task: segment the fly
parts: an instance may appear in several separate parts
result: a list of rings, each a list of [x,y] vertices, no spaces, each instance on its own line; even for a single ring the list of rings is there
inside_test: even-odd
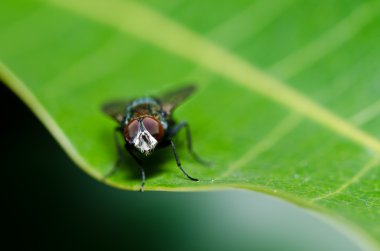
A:
[[[187,147],[190,154],[199,162],[203,164],[209,164],[204,161],[193,151],[190,128],[187,122],[176,123],[173,119],[172,115],[175,108],[194,92],[196,88],[193,84],[163,95],[159,98],[151,97],[147,97],[139,98],[128,101],[120,101],[110,102],[103,105],[102,110],[119,124],[115,129],[114,134],[118,155],[118,159],[113,169],[107,176],[112,174],[120,163],[122,159],[122,152],[118,137],[121,132],[125,141],[125,148],[138,164],[141,170],[142,182],[139,190],[143,192],[143,187],[145,183],[145,172],[140,156],[149,156],[155,148],[171,146],[177,165],[187,178],[193,181],[198,181],[198,179],[191,177],[183,168],[177,154],[175,145],[172,139],[183,127],[186,131]]]

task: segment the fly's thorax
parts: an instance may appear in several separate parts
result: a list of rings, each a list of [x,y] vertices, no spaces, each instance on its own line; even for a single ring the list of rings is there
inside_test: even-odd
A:
[[[153,98],[146,97],[144,98],[140,98],[135,100],[128,105],[126,111],[125,118],[126,116],[126,121],[129,121],[133,119],[137,119],[138,117],[151,116],[160,116],[162,113],[162,107],[159,101]]]

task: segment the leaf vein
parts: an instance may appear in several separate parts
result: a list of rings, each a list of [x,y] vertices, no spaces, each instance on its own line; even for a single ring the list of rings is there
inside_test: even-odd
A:
[[[270,148],[283,137],[288,133],[296,126],[300,123],[302,117],[298,114],[293,113],[285,117],[275,128],[270,131],[266,137],[249,149],[238,159],[234,162],[229,165],[226,171],[216,178],[218,180],[222,179],[228,176],[235,171],[248,163],[256,157]]]
[[[320,196],[315,198],[311,200],[312,202],[322,200],[340,194],[345,190],[351,185],[359,180],[370,171],[374,168],[380,163],[380,157],[376,157],[369,160],[353,177],[343,184],[337,189],[336,190]]]
[[[353,124],[360,125],[364,124],[378,116],[380,112],[380,101],[378,101],[374,103],[365,108],[361,111],[355,115],[350,118],[352,119],[350,119]]]
[[[251,37],[261,31],[270,24],[283,12],[290,6],[294,4],[295,0],[283,0],[274,6],[271,2],[263,1],[255,2],[249,6],[239,13],[228,19],[213,29],[207,35],[208,37],[212,37],[213,39],[222,38],[224,43],[228,43],[230,47],[234,47],[241,42],[242,42],[249,37]],[[252,24],[252,17],[257,16],[261,18]],[[245,27],[244,32],[236,27]],[[232,31],[235,35],[231,36],[230,35]],[[268,13],[265,15],[259,15],[262,13]],[[226,33],[228,35],[226,38]]]
[[[344,43],[353,38],[361,29],[375,18],[378,13],[374,11],[375,8],[368,2],[365,3],[356,8],[349,16],[343,19],[337,24],[335,25],[317,39],[312,41],[308,44],[285,58],[279,61],[268,69],[269,72],[278,73],[284,78],[288,79],[300,72],[307,67],[324,57]]]

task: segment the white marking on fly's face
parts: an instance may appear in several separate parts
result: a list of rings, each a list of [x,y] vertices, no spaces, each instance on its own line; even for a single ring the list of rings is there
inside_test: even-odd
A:
[[[153,150],[157,144],[158,142],[146,129],[141,121],[139,121],[139,127],[138,132],[133,141],[134,146],[142,153],[146,155],[149,155]]]

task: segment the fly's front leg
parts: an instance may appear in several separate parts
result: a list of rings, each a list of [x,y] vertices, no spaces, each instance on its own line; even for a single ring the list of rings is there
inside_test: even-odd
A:
[[[170,138],[174,137],[182,128],[185,128],[186,132],[186,138],[187,148],[189,152],[195,160],[204,165],[210,166],[212,164],[209,162],[204,160],[197,155],[194,151],[192,145],[192,141],[191,132],[188,123],[184,121],[173,127],[170,133]]]
[[[118,158],[117,159],[114,165],[110,171],[108,171],[104,177],[104,179],[108,178],[110,176],[115,173],[115,172],[118,168],[120,164],[124,159],[123,157],[122,148],[118,139],[119,133],[123,132],[122,131],[121,127],[116,127],[114,130],[114,139],[117,151]]]
[[[143,192],[143,186],[144,188],[146,178],[145,173],[143,166],[143,164],[141,160],[137,157],[133,151],[132,152],[133,147],[127,143],[125,146],[125,147],[129,153],[134,159],[138,164],[140,168],[141,172],[142,180],[142,182],[140,186],[140,192]]]
[[[199,181],[199,180],[188,175],[186,171],[183,168],[178,157],[178,155],[177,155],[175,146],[172,140],[170,140],[170,145],[171,143],[172,148],[176,161],[177,165],[180,169],[186,176],[188,178],[191,180],[195,181]]]

